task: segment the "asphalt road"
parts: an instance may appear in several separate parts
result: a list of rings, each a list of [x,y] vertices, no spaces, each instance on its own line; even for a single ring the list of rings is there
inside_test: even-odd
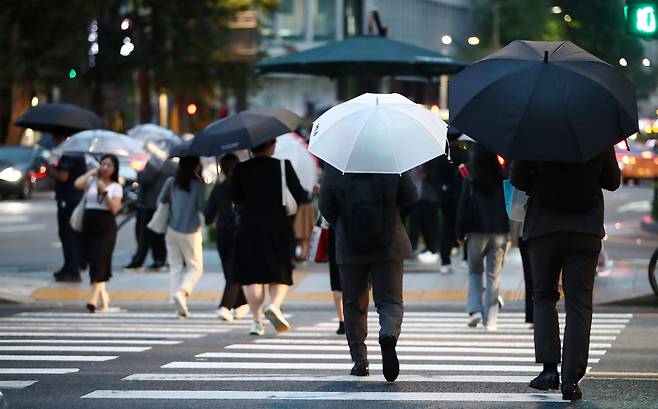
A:
[[[366,379],[347,376],[351,366],[345,339],[335,333],[334,312],[329,308],[297,305],[287,309],[294,330],[286,335],[276,334],[268,324],[266,337],[247,336],[248,321],[222,324],[208,311],[194,311],[191,320],[177,320],[170,311],[136,310],[108,315],[80,313],[73,310],[4,306],[0,311],[0,385],[10,408],[213,408],[483,408],[658,408],[658,314],[654,307],[604,307],[596,310],[590,358],[591,372],[581,383],[586,399],[577,404],[562,401],[556,392],[540,393],[527,387],[527,383],[539,370],[533,360],[531,332],[523,322],[519,311],[505,310],[496,333],[467,328],[462,311],[448,306],[414,304],[407,307],[403,331],[398,348],[402,369],[399,381],[387,384],[381,375],[379,352],[374,336],[370,347],[371,375]],[[72,371],[60,374],[11,374],[11,367],[16,372]],[[376,319],[371,317],[371,333],[376,336]]]
[[[31,200],[25,201],[9,200],[0,202],[0,271],[55,271],[60,267],[61,257],[61,248],[57,234],[56,211],[55,204],[51,193],[39,193]],[[604,246],[610,257],[615,260],[648,260],[658,244],[658,236],[644,232],[639,229],[639,220],[650,212],[650,203],[653,193],[649,185],[645,184],[640,186],[624,187],[615,192],[606,192],[606,212],[605,221],[609,237]],[[130,222],[120,230],[114,256],[114,265],[116,269],[128,263],[135,248],[134,223]],[[209,271],[219,271],[219,260],[215,252],[210,249],[204,259],[204,264]]]

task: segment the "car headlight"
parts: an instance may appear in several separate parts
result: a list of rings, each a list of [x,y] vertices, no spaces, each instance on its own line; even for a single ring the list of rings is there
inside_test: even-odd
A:
[[[0,172],[0,179],[10,182],[16,182],[21,179],[23,175],[21,171],[13,167],[8,167]]]

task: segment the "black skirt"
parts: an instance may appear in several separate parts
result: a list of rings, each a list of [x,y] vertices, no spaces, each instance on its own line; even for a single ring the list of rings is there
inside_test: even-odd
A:
[[[86,209],[84,214],[83,227],[83,242],[86,250],[86,254],[89,265],[89,271],[91,283],[102,282],[108,281],[112,275],[112,257],[116,241],[117,233],[117,227],[114,215],[109,210],[93,209]]]

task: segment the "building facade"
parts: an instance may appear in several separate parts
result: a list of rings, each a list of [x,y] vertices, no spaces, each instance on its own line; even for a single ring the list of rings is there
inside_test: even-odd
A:
[[[467,38],[477,35],[472,0],[282,0],[282,10],[269,17],[261,16],[260,27],[260,39],[261,51],[268,57],[274,57],[319,46],[329,41],[340,40],[351,36],[377,34],[377,30],[372,20],[372,11],[377,10],[388,37],[457,57],[468,45]],[[285,106],[299,114],[312,116],[313,112],[335,103],[339,98],[339,87],[336,80],[320,77],[284,74],[269,74],[261,77],[255,93],[250,98],[250,106]],[[398,78],[400,92],[416,97],[425,85],[426,79],[412,78]],[[432,98],[438,100],[438,78]],[[449,44],[441,40],[448,35],[451,40]],[[381,87],[386,91],[387,85],[385,80]]]

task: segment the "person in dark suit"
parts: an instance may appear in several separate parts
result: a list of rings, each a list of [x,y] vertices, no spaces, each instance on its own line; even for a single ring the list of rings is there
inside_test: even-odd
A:
[[[127,270],[136,270],[141,269],[150,249],[152,254],[153,262],[148,268],[155,271],[161,271],[166,270],[166,261],[167,257],[165,239],[165,235],[156,233],[146,227],[157,209],[157,199],[166,180],[176,174],[176,164],[170,161],[164,161],[153,156],[147,163],[145,167],[137,176],[137,181],[139,185],[139,190],[137,207],[136,226],[137,250],[130,263],[123,268]]]
[[[287,215],[286,209],[283,205],[282,191],[281,162],[271,157],[274,152],[276,140],[272,140],[252,149],[253,158],[236,166],[231,184],[231,193],[239,214],[239,222],[237,231],[233,269],[236,281],[242,285],[254,319],[249,334],[264,336],[263,315],[271,322],[276,330],[280,332],[288,330],[290,326],[283,316],[280,309],[289,288],[292,284],[292,245],[294,238],[291,219]],[[302,187],[290,161],[285,160],[284,164],[286,184],[297,203],[308,201],[308,193]],[[263,310],[266,284],[269,285],[270,305]]]
[[[56,281],[71,282],[81,282],[80,269],[85,263],[81,248],[80,235],[73,230],[70,225],[70,219],[73,211],[83,197],[83,192],[74,187],[75,180],[87,171],[84,157],[63,155],[55,166],[49,168],[49,173],[54,176],[55,181],[54,186],[57,209],[58,232],[62,247],[64,262],[62,268],[53,274]],[[56,146],[65,141],[68,135],[62,134],[53,134],[52,140]]]
[[[604,201],[601,189],[613,191],[620,187],[621,173],[616,160],[614,150],[610,149],[585,163],[577,164],[538,162],[513,162],[511,172],[511,182],[518,189],[527,192],[529,196],[524,227],[524,232],[534,283],[534,335],[536,362],[544,364],[544,370],[529,384],[533,388],[542,390],[557,389],[560,384],[556,365],[562,361],[562,395],[565,400],[577,400],[583,397],[577,382],[585,375],[588,357],[592,312],[593,287],[601,241],[605,234],[603,222],[604,214]],[[560,350],[559,324],[556,304],[560,297],[558,283],[561,272],[565,298],[566,322],[562,354]]]
[[[319,209],[335,230],[336,243],[336,256],[343,293],[346,335],[354,364],[351,375],[365,376],[369,374],[366,344],[369,282],[372,282],[374,300],[379,316],[380,329],[379,340],[382,352],[384,377],[389,381],[394,381],[400,372],[395,348],[400,332],[403,316],[402,282],[403,260],[412,253],[410,241],[400,220],[399,207],[410,206],[418,199],[417,190],[409,174],[397,175],[373,174],[344,174],[327,164],[320,194]]]

